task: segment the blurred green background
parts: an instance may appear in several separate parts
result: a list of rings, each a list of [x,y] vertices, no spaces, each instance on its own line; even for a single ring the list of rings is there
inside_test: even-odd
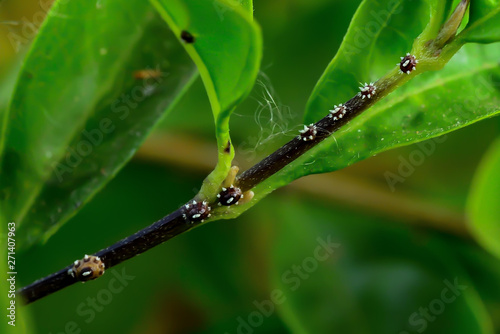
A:
[[[207,224],[112,269],[98,281],[72,286],[26,307],[22,315],[32,333],[421,333],[500,333],[500,262],[476,245],[466,227],[465,206],[473,177],[483,155],[498,135],[498,119],[492,118],[448,135],[413,173],[392,190],[386,182],[385,171],[396,173],[401,161],[420,148],[414,145],[387,152],[335,173],[308,177],[274,193],[238,219]],[[133,160],[86,206],[42,246],[37,246],[17,255],[19,285],[24,286],[63,267],[73,260],[108,246],[157,220],[195,195],[203,179],[215,163],[216,154],[212,116],[203,85],[199,79],[176,107],[154,131]],[[262,27],[264,39],[264,57],[258,83],[247,100],[235,111],[231,123],[237,163],[244,167],[250,166],[291,138],[299,128],[305,104],[313,87],[342,41],[350,20],[360,1],[322,0],[255,0],[255,17]],[[16,51],[8,36],[19,28],[16,22],[40,13],[40,2],[3,0],[0,6],[0,34],[0,70],[3,80],[8,79],[26,48]],[[323,261],[314,260],[315,250],[327,240],[336,244],[335,251]],[[122,281],[112,280],[118,276],[129,278]]]

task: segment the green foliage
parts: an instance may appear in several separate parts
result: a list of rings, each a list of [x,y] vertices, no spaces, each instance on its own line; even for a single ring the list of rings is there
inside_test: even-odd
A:
[[[215,120],[219,157],[218,165],[214,171],[207,179],[201,191],[201,197],[206,198],[213,197],[229,171],[234,154],[234,149],[230,141],[229,132],[229,120],[231,112],[249,93],[254,83],[258,73],[262,54],[262,42],[259,27],[251,19],[251,2],[247,1],[242,5],[246,10],[237,3],[217,0],[213,1],[187,0],[189,1],[151,0],[176,35],[180,37],[182,31],[187,31],[195,37],[194,43],[183,43],[188,53],[196,64],[203,80],[210,100]]]
[[[442,26],[446,21],[450,15],[454,7],[458,2],[458,0],[447,0],[443,1],[435,0],[426,0],[427,4],[429,7],[429,14],[430,20],[422,33],[419,37],[420,40],[426,42],[436,37]]]
[[[285,222],[293,219],[300,223],[293,225],[282,223],[273,251],[273,270],[272,277],[275,287],[283,291],[286,301],[280,310],[285,322],[294,333],[354,333],[358,334],[409,333],[426,331],[430,333],[493,333],[491,322],[486,308],[479,297],[475,287],[459,263],[457,256],[450,253],[451,243],[436,234],[420,237],[403,228],[396,228],[389,224],[379,225],[375,219],[359,214],[344,215],[340,211],[334,214],[318,205],[291,199],[286,203],[280,203],[274,206],[275,215]],[[443,305],[445,311],[432,315],[439,304]],[[450,291],[450,286],[460,286],[455,292]],[[428,319],[421,311],[426,308]],[[462,243],[456,248],[467,248]]]
[[[497,114],[500,110],[500,92],[496,88],[500,67],[498,63],[499,49],[497,45],[485,46],[466,45],[447,65],[445,69],[435,72],[426,72],[379,101],[372,107],[291,164],[256,187],[256,200],[263,198],[270,192],[308,174],[331,172],[344,168],[369,157],[394,148],[419,142],[446,134]],[[366,50],[353,51],[352,47],[359,35],[360,26],[367,27],[374,22],[373,15],[386,10],[378,8],[378,12],[370,6],[381,6],[369,1],[362,4],[358,10],[338,53],[317,85],[309,101],[306,113],[306,123],[324,117],[333,104],[344,103],[346,98],[354,95],[358,88],[355,83],[357,78],[367,81],[373,80],[392,67],[396,67],[396,63],[388,60],[396,58],[410,48],[410,41],[406,38],[399,37],[398,31],[417,35],[426,24],[422,20],[415,30],[409,28],[406,19],[408,13],[391,19],[388,28],[381,31],[378,38],[381,42],[368,46]],[[386,175],[388,184],[402,181],[394,175]],[[245,206],[234,210],[231,218],[249,208]],[[396,50],[394,57],[387,55],[387,50]],[[359,57],[358,61],[349,61],[353,56]],[[412,3],[411,10],[419,10]],[[377,58],[371,58],[370,54],[377,54]],[[420,64],[415,72],[422,71]],[[425,6],[419,9],[425,14]]]
[[[435,320],[427,323],[426,333],[490,333],[491,322],[485,309],[489,305],[495,312],[498,299],[499,262],[466,241],[432,232],[416,231],[391,220],[383,221],[375,216],[350,211],[324,200],[307,200],[308,195],[288,193],[284,196],[270,196],[260,207],[239,218],[232,224],[217,222],[203,226],[110,270],[99,280],[75,286],[28,306],[37,325],[35,333],[61,332],[67,322],[73,321],[85,332],[105,333],[111,321],[114,331],[133,334],[138,328],[153,333],[178,333],[182,329],[187,333],[237,333],[239,316],[246,321],[252,312],[258,311],[256,304],[269,300],[275,288],[283,291],[284,299],[254,332],[269,333],[331,333],[330,329],[357,334],[407,331],[414,334],[421,326],[411,327],[409,317],[441,296],[446,280],[468,286]],[[20,263],[30,263],[31,270],[22,277],[22,283],[28,283],[42,272],[57,270],[70,259],[80,256],[83,243],[90,249],[100,249],[119,237],[124,237],[164,212],[175,208],[176,198],[189,196],[197,180],[179,170],[136,162],[131,163],[87,206],[43,246],[36,246],[19,256]],[[310,260],[319,244],[318,237],[327,242],[330,236],[331,241],[340,245],[327,260],[319,262],[318,268],[309,272],[301,271],[309,276],[294,290],[299,275],[288,272]],[[113,269],[134,277],[122,291],[113,294],[110,304],[96,304],[103,309],[90,320],[88,298],[95,298],[112,284],[119,286],[114,279]],[[90,229],[99,229],[105,221],[120,233],[102,233],[83,241],[73,240],[83,225]],[[176,187],[177,192],[166,191],[166,187]],[[478,295],[489,303],[484,306]],[[57,252],[62,247],[66,252]]]
[[[375,81],[394,67],[400,56],[410,51],[414,40],[422,31],[428,23],[429,6],[426,2],[409,3],[403,0],[397,1],[366,1],[362,2],[352,20],[343,42],[332,61],[328,66],[313,91],[307,105],[305,115],[305,123],[316,121],[324,117],[333,106],[344,102],[357,94],[360,83]],[[416,19],[409,27],[407,19],[412,12]]]
[[[459,39],[466,42],[481,43],[491,43],[500,41],[500,0],[472,0],[471,2],[469,23],[464,31],[460,34]]]
[[[1,139],[0,207],[1,221],[14,219],[21,226],[18,243],[29,243],[43,236],[45,240],[63,225],[54,237],[19,254],[21,286],[68,264],[85,253],[101,249],[153,222],[193,196],[203,177],[192,171],[132,163],[82,211],[78,212],[129,160],[156,122],[180,100],[199,72],[215,118],[219,164],[206,180],[199,196],[212,198],[231,164],[235,149],[223,152],[229,139],[229,116],[248,95],[259,70],[262,47],[260,28],[253,21],[251,0],[165,0],[133,1],[101,0],[96,3],[59,1],[53,8],[25,60],[7,113],[4,102],[12,85],[3,85],[0,93]],[[258,309],[256,302],[268,300],[278,288],[286,301],[275,307],[254,332],[285,333],[413,333],[422,327],[409,322],[413,313],[441,297],[446,281],[468,286],[435,320],[427,322],[426,333],[492,333],[500,327],[499,261],[468,241],[442,233],[402,226],[400,221],[332,203],[331,199],[291,191],[273,196],[233,224],[214,223],[195,230],[110,270],[99,280],[67,289],[27,307],[36,322],[31,332],[60,332],[70,321],[76,321],[83,332],[105,332],[112,323],[114,332],[133,333],[236,333],[240,317],[245,320]],[[498,40],[498,0],[472,0],[469,23],[444,57],[423,61],[409,82],[380,101],[302,157],[254,189],[256,201],[227,211],[222,219],[236,217],[272,191],[306,175],[338,170],[377,154],[399,147],[396,151],[365,162],[359,175],[371,178],[374,184],[395,181],[384,174],[401,152],[411,154],[414,147],[402,147],[449,133],[445,148],[433,156],[436,147],[425,143],[428,166],[418,180],[424,180],[421,189],[406,187],[416,197],[430,197],[435,204],[467,196],[464,191],[457,195],[453,184],[441,181],[448,176],[466,184],[462,166],[481,154],[477,144],[497,135],[486,122],[473,124],[500,112],[498,45],[465,45],[442,71],[426,72],[443,66],[454,51],[467,42],[492,42]],[[396,73],[399,57],[413,50],[418,56],[450,16],[457,1],[364,0],[356,13],[338,52],[321,77],[307,103],[305,118],[307,124],[325,116],[334,104],[342,103],[357,93],[359,84]],[[294,112],[301,111],[313,81],[319,74],[317,65],[328,61],[346,29],[339,14],[355,4],[340,0],[294,0],[260,2],[269,40],[264,63],[266,74],[280,68],[272,80],[290,88],[285,100]],[[498,257],[498,209],[495,201],[500,191],[495,173],[500,163],[498,142],[483,161],[476,177],[468,204],[471,231],[482,246]],[[108,290],[114,279],[113,270],[124,270],[136,278],[87,322],[78,307]],[[330,237],[341,246],[292,290],[297,278],[292,269],[314,256],[319,237],[326,241]],[[189,124],[199,122],[200,130],[186,130],[193,138],[212,131],[211,123],[198,121],[206,112],[202,97],[189,90],[189,109],[179,104],[177,117]],[[69,171],[61,169],[101,125],[103,119],[110,119],[114,129]],[[142,85],[154,81],[134,78],[134,72],[157,66],[164,74],[154,87]],[[239,111],[241,125],[231,129],[245,140],[254,112]],[[133,108],[121,96],[134,94],[138,87],[149,93]],[[471,137],[450,132],[474,124]],[[194,35],[194,44],[181,39],[182,30]],[[358,194],[376,207],[380,199]],[[20,326],[30,324],[20,312]],[[450,157],[450,162],[440,169],[435,167]],[[279,128],[281,124],[273,119],[270,124]],[[136,75],[157,75],[154,71]]]
[[[72,1],[55,4],[23,65],[7,116],[6,131],[2,132],[4,143],[0,180],[2,201],[1,208],[7,218],[16,222],[20,228],[19,243],[32,242],[50,236],[94,194],[130,159],[156,122],[170,109],[195,76],[194,66],[148,2],[101,1],[101,6]],[[141,79],[138,71],[153,71],[152,78]],[[110,14],[117,19],[109,20]]]
[[[476,174],[469,197],[468,208],[468,214],[470,221],[469,227],[479,244],[496,256],[500,258],[500,244],[498,238],[500,234],[500,208],[498,199],[500,192],[500,179],[498,172],[500,169],[500,140],[497,140],[492,146],[490,150],[485,156]]]
[[[497,46],[483,47],[467,46],[441,71],[423,74],[399,89],[354,120],[350,124],[333,135],[287,168],[281,175],[295,178],[314,173],[319,173],[337,170],[348,166],[356,162],[392,148],[417,142],[445,134],[496,114],[500,111],[500,92],[495,89],[495,77],[500,74],[500,67],[498,63],[499,50]],[[468,63],[467,68],[463,69],[462,62]]]

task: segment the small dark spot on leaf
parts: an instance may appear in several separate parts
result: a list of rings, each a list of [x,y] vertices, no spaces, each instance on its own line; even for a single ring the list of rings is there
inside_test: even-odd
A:
[[[231,151],[231,146],[230,141],[228,141],[226,146],[224,150],[225,153],[229,154]]]
[[[24,73],[23,71],[23,76],[28,79],[32,79],[33,78],[33,74],[31,72],[25,71]]]
[[[181,39],[185,42],[189,44],[191,44],[195,42],[195,38],[192,34],[185,30],[184,29],[181,33]]]

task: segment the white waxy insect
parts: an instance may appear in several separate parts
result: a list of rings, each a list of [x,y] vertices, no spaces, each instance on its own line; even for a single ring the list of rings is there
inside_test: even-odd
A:
[[[398,65],[400,69],[400,73],[404,73],[409,74],[413,71],[417,69],[416,68],[418,61],[415,56],[410,54],[411,53],[407,53],[405,57],[401,57],[401,61],[396,65]]]
[[[342,104],[337,105],[339,106],[335,105],[333,109],[328,112],[330,112],[328,116],[330,118],[331,118],[335,121],[336,121],[342,118],[347,112],[347,107],[344,105]]]
[[[199,201],[193,200],[192,202],[185,205],[184,206],[185,209],[183,214],[183,218],[192,222],[204,222],[204,220],[210,217],[211,208],[206,201]]]
[[[362,99],[368,98],[369,99],[373,97],[376,93],[376,91],[377,87],[373,83],[367,84],[369,83],[366,83],[362,86],[364,87],[359,87],[360,91],[358,94]]]
[[[300,133],[298,137],[297,138],[301,139],[304,141],[310,141],[315,139],[318,131],[316,125],[312,124],[311,124],[308,126],[304,125],[304,129],[299,131]]]
[[[239,204],[239,200],[244,197],[242,192],[240,188],[236,187],[233,185],[229,186],[231,187],[223,187],[221,191],[217,196],[217,197],[219,201],[218,205],[220,206],[224,205],[225,206],[237,205]]]

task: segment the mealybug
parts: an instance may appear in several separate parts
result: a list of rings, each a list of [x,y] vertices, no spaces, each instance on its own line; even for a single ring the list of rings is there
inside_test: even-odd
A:
[[[191,222],[202,222],[211,216],[210,212],[211,208],[206,201],[202,201],[198,202],[194,200],[192,202],[185,205],[185,212],[183,215],[183,217]]]
[[[226,206],[237,205],[239,204],[239,200],[244,197],[240,188],[239,188],[232,185],[230,187],[226,188],[223,187],[221,192],[216,196],[219,200],[218,206],[222,205]]]
[[[303,140],[304,141],[310,141],[315,139],[317,134],[317,127],[313,124],[308,125],[310,126],[305,126],[304,124],[304,129],[299,131],[300,132],[300,136],[299,134],[298,138]]]
[[[191,44],[195,42],[195,38],[192,34],[185,30],[184,29],[181,33],[181,39],[186,43]]]
[[[369,84],[365,83],[363,87],[359,87],[360,91],[361,90],[359,94],[358,92],[358,96],[361,96],[363,100],[364,99],[367,98],[369,99],[376,94],[376,86],[372,83]]]
[[[409,53],[407,53],[405,57],[401,57],[401,62],[397,64],[400,68],[400,73],[404,73],[409,74],[414,70],[416,70],[416,66],[418,63],[418,61],[415,56],[414,56]]]
[[[83,259],[75,261],[72,268],[68,270],[68,274],[76,278],[81,281],[86,281],[95,279],[103,275],[105,271],[105,266],[99,257],[93,256],[85,255]]]
[[[347,110],[346,106],[345,106],[342,104],[338,105],[335,105],[333,110],[330,110],[330,114],[328,116],[329,118],[333,118],[334,122],[335,121],[342,118],[346,114]]]

